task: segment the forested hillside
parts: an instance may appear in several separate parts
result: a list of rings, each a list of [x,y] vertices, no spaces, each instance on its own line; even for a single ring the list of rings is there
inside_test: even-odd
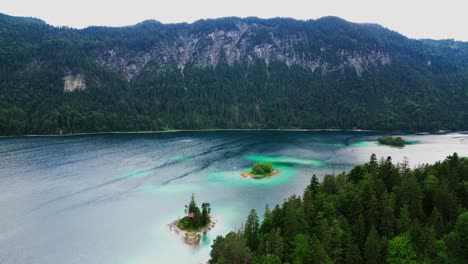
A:
[[[212,247],[210,263],[251,263],[268,264],[291,263],[387,263],[391,264],[412,263],[468,263],[468,158],[459,158],[456,153],[435,164],[421,166],[415,169],[409,169],[407,164],[394,164],[390,157],[379,162],[374,154],[368,163],[354,167],[350,172],[337,175],[326,175],[320,184],[314,175],[302,197],[293,196],[271,210],[267,206],[260,224],[256,210],[251,211],[243,227],[238,231],[216,238]]]
[[[91,27],[80,30],[62,27],[53,27],[38,19],[13,17],[0,14],[0,135],[150,130],[220,128],[321,128],[407,130],[468,129],[468,43],[452,41],[413,40],[378,25],[351,23],[335,17],[304,21],[289,19],[228,18],[198,21],[191,24],[164,24],[154,21],[146,21],[133,26],[116,28],[104,27]]]

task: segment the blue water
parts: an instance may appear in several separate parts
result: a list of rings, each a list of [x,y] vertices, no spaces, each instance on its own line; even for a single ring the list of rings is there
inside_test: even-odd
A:
[[[197,263],[207,260],[211,242],[218,235],[239,227],[251,208],[255,208],[261,212],[267,203],[273,206],[292,194],[301,194],[313,173],[321,177],[326,173],[338,173],[350,169],[353,165],[366,162],[372,153],[382,156],[392,156],[395,161],[402,161],[407,156],[411,165],[437,161],[454,152],[458,152],[460,156],[468,156],[468,135],[461,133],[433,135],[402,135],[413,143],[402,148],[394,148],[377,144],[378,133],[363,132],[241,131],[89,135],[85,136],[0,138],[0,263],[37,263],[41,264],[88,263]],[[200,204],[205,201],[211,203],[213,213],[219,222],[198,247],[192,248],[184,244],[181,237],[170,232],[166,224],[184,215],[184,207],[193,192]],[[243,178],[238,175],[255,161],[271,161],[281,174],[261,181]]]

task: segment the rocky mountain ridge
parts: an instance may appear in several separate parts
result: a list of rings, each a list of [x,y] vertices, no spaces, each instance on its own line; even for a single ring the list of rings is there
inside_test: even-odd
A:
[[[83,29],[50,26],[38,19],[0,15],[0,134],[38,134],[86,132],[212,128],[341,128],[427,130],[468,128],[468,43],[449,40],[414,40],[378,25],[353,23],[334,17],[305,21],[283,18],[268,19],[231,17],[227,18],[202,20],[193,23],[165,24],[154,21],[146,21],[129,27],[91,27]]]

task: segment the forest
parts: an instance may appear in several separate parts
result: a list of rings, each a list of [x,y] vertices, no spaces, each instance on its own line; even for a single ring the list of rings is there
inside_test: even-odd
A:
[[[407,161],[395,164],[390,157],[379,161],[373,154],[368,163],[356,166],[349,172],[336,175],[325,175],[322,182],[314,175],[302,196],[292,196],[273,208],[266,207],[261,218],[255,210],[251,211],[242,227],[224,236],[218,236],[212,246],[210,263],[252,263],[265,264],[294,263],[302,264],[317,263],[387,263],[391,264],[442,263],[460,264],[468,262],[468,159],[460,157],[455,153],[443,161],[430,165],[424,165],[411,169]]]
[[[51,134],[65,134],[89,132],[136,131],[158,131],[178,129],[214,129],[239,128],[368,129],[414,131],[461,130],[468,128],[468,43],[449,40],[414,40],[378,25],[353,23],[334,17],[305,21],[289,19],[228,18],[198,21],[191,24],[164,24],[154,21],[146,21],[136,25],[121,28],[91,27],[81,30],[63,27],[53,27],[38,19],[0,15],[0,135]],[[64,92],[64,76],[82,76],[87,89]]]

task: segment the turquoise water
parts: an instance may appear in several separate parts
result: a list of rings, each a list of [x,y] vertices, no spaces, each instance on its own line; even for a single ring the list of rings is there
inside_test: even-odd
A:
[[[417,140],[405,140],[405,144],[408,145],[420,144],[421,142]]]
[[[276,156],[272,156],[252,155],[247,155],[249,156],[244,156],[245,159],[255,162],[269,162],[273,164],[281,164],[296,165],[317,166],[324,166],[325,162],[317,160],[307,159],[298,158],[294,157]]]
[[[293,178],[297,173],[294,167],[277,165],[273,167],[279,170],[278,174],[270,177],[266,177],[262,179],[257,179],[242,177],[241,173],[249,170],[250,168],[248,167],[237,170],[227,171],[214,172],[208,175],[208,182],[225,185],[244,187],[266,187],[270,186],[279,185],[287,182]]]
[[[180,156],[172,156],[174,157],[170,157],[169,160],[175,162],[180,162],[184,161],[188,159],[188,157]]]
[[[394,148],[377,144],[376,140],[381,134],[370,132],[247,131],[213,131],[137,134],[117,134],[88,136],[0,138],[0,206],[2,213],[0,219],[0,262],[8,264],[19,263],[59,264],[66,263],[142,264],[151,263],[196,263],[207,260],[211,243],[216,237],[239,227],[252,207],[257,209],[261,215],[266,204],[273,206],[293,194],[301,194],[314,173],[321,179],[326,173],[339,173],[350,169],[353,165],[366,162],[373,152],[379,157],[390,156],[397,162],[408,158],[411,166],[442,159],[456,151],[461,156],[468,156],[468,135],[461,133],[430,135],[402,135],[410,143],[403,148]],[[190,247],[184,244],[181,237],[169,232],[168,223],[184,215],[184,208],[193,192],[198,203],[211,202],[213,215],[219,220],[217,226],[203,238],[200,247]],[[258,180],[241,177],[240,173],[249,169],[254,162],[271,162],[280,174]]]
[[[356,142],[355,142],[349,145],[351,147],[373,147],[379,145],[377,141],[358,141]]]

